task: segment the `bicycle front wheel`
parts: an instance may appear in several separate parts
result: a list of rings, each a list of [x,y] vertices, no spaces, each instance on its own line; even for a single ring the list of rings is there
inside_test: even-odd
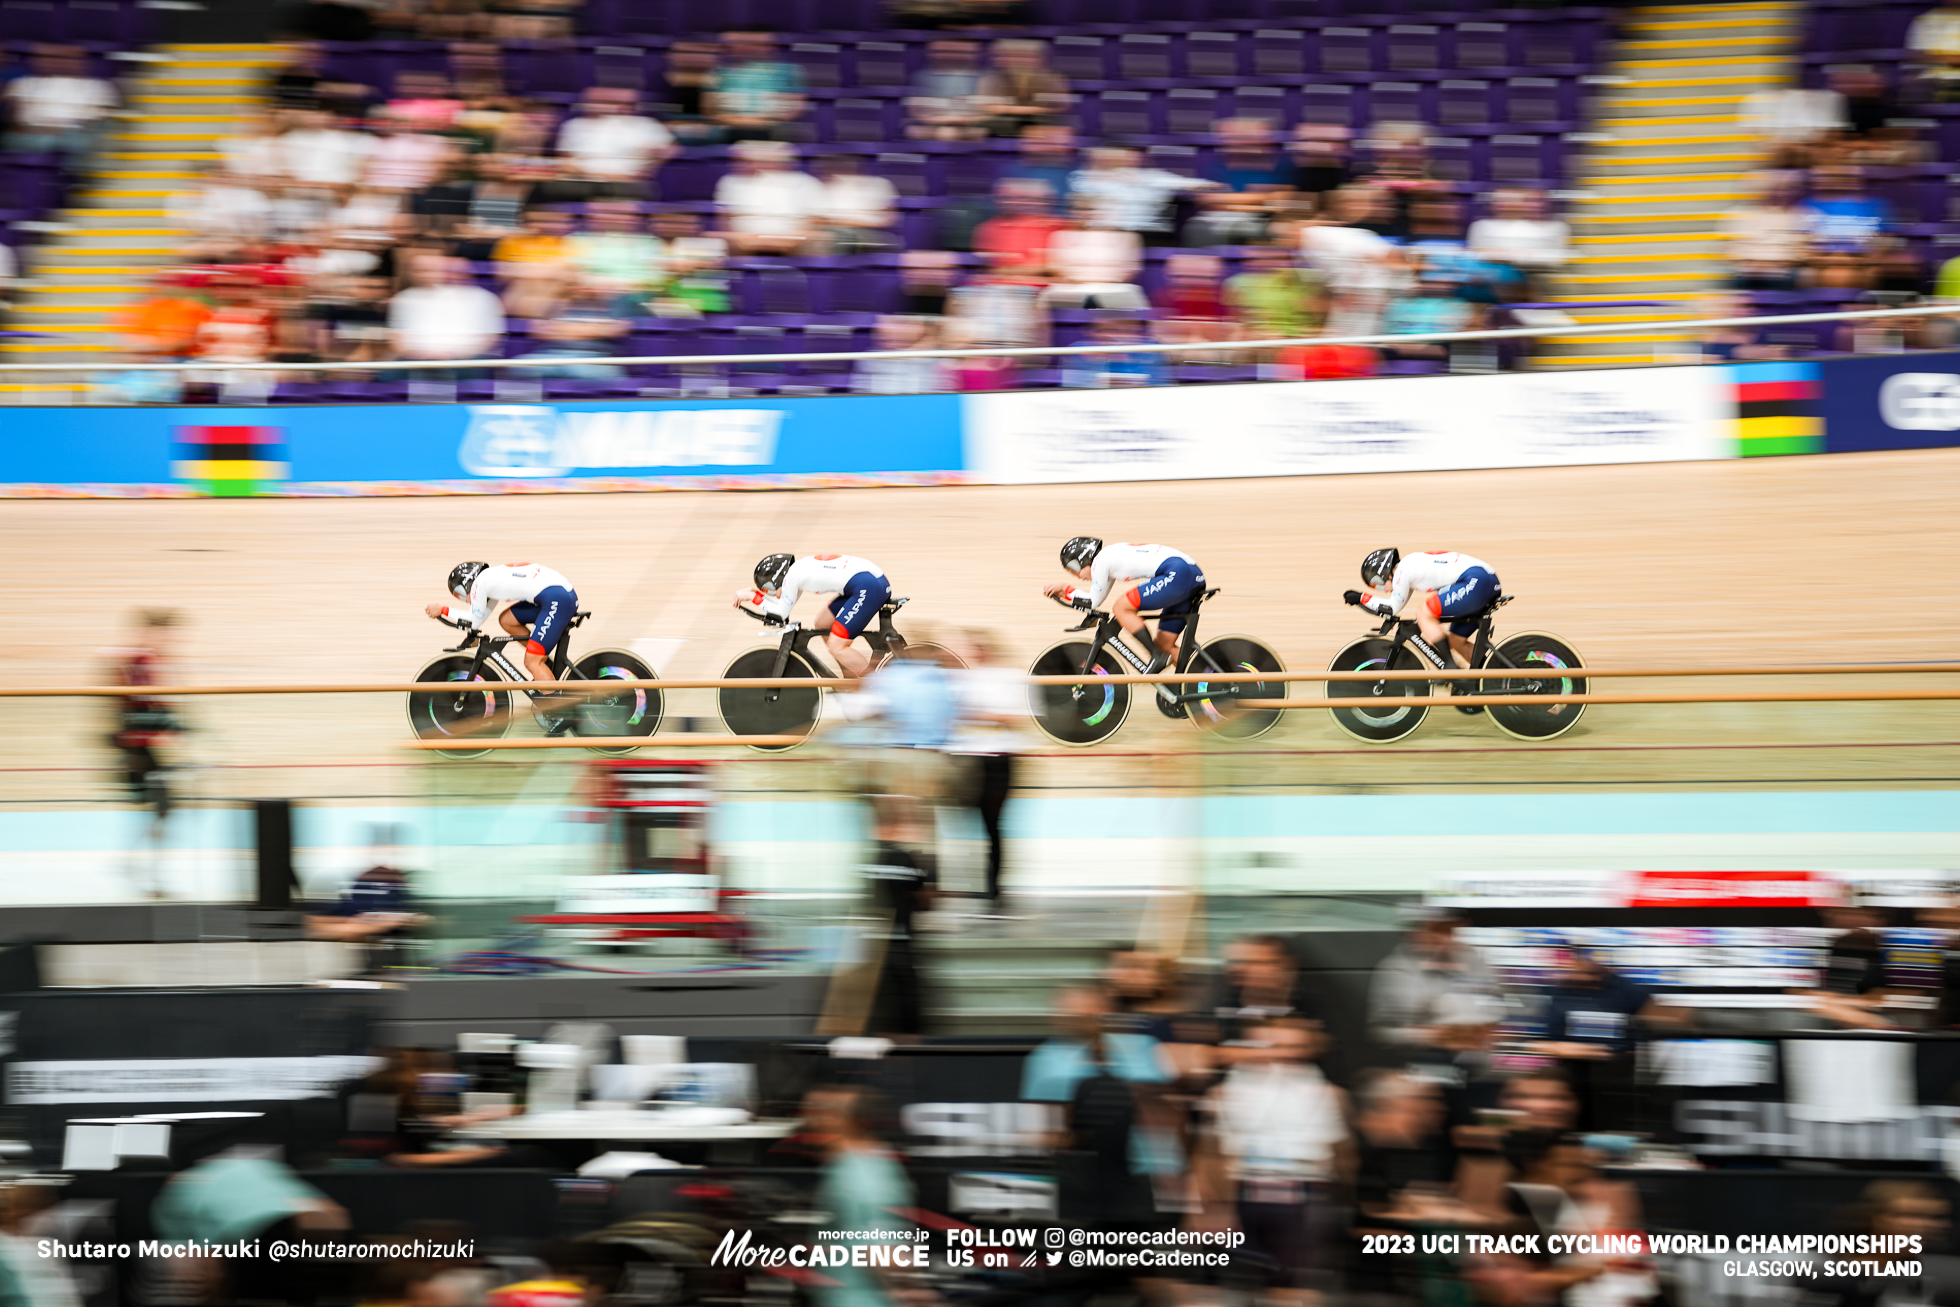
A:
[[[787,735],[806,736],[818,720],[821,709],[821,687],[724,687],[717,692],[718,707],[723,723],[733,735]],[[740,655],[728,667],[723,676],[728,679],[787,677],[817,679],[817,673],[810,663],[798,654],[790,653],[780,674],[774,671],[779,652],[776,648],[759,648]],[[797,746],[793,744],[750,746],[764,752],[780,752]]]
[[[1326,682],[1327,697],[1357,699],[1356,707],[1330,709],[1336,724],[1347,734],[1365,742],[1386,743],[1406,737],[1420,726],[1429,709],[1423,702],[1430,694],[1429,683],[1421,680],[1343,681]],[[1384,639],[1371,637],[1355,641],[1341,651],[1329,665],[1328,671],[1417,671],[1423,666],[1411,652]]]
[[[583,736],[606,737],[652,736],[657,730],[664,714],[664,698],[660,690],[652,688],[607,690],[578,688],[582,700],[572,714],[572,733]],[[597,682],[612,680],[657,680],[655,672],[638,656],[619,649],[603,649],[586,655],[574,664],[572,679]],[[592,752],[607,756],[624,756],[635,751],[637,746],[590,747]]]
[[[1131,687],[1126,684],[1100,684],[1092,681],[1081,685],[1029,685],[1030,707],[1035,721],[1042,731],[1060,744],[1079,747],[1100,743],[1121,727],[1131,707]],[[1090,649],[1089,641],[1060,641],[1040,654],[1029,669],[1032,676],[1081,674]],[[1099,654],[1089,673],[1097,677],[1119,675],[1127,672],[1105,651]]]
[[[415,677],[416,682],[447,683],[448,689],[410,692],[407,697],[407,712],[412,731],[421,739],[455,739],[459,747],[435,751],[441,756],[459,760],[480,757],[490,750],[469,747],[471,741],[501,738],[508,731],[511,720],[509,691],[483,687],[489,682],[500,682],[502,678],[487,664],[472,677],[472,657],[460,654],[443,656],[426,665]]]
[[[964,669],[968,664],[950,648],[935,642],[908,643],[904,647],[916,656],[936,661],[940,666],[955,669]],[[889,654],[879,658],[874,664],[874,669],[889,664],[896,655]]]
[[[1484,679],[1478,692],[1490,695],[1519,695],[1525,702],[1490,706],[1490,716],[1499,729],[1520,740],[1543,741],[1558,737],[1574,727],[1585,710],[1585,704],[1531,704],[1530,696],[1586,694],[1587,678],[1573,673],[1584,670],[1580,657],[1565,641],[1545,633],[1527,633],[1509,637],[1499,645],[1496,659],[1485,670],[1502,672],[1501,679]]]
[[[1190,701],[1192,719],[1218,737],[1238,741],[1251,740],[1268,732],[1282,719],[1285,709],[1237,708],[1236,700],[1287,698],[1288,681],[1263,682],[1227,682],[1212,686],[1204,682],[1178,688],[1191,692],[1204,691],[1207,697]],[[1209,661],[1207,668],[1191,667],[1185,670],[1194,672],[1211,668],[1226,672],[1285,672],[1285,666],[1274,651],[1254,638],[1237,635],[1219,638],[1204,645],[1202,652]]]

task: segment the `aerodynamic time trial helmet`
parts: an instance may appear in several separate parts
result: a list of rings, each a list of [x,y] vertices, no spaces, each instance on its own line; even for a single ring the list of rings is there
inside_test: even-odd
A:
[[[480,561],[461,562],[452,569],[448,576],[448,591],[457,598],[467,598],[476,578],[490,565]]]
[[[1072,573],[1090,565],[1103,548],[1103,540],[1092,537],[1076,537],[1067,541],[1060,549],[1060,560],[1064,568]]]
[[[765,557],[756,565],[753,575],[755,586],[760,590],[773,591],[779,589],[785,576],[795,562],[794,556],[787,553],[775,553]]]
[[[1364,558],[1360,571],[1364,584],[1377,589],[1391,581],[1402,556],[1396,548],[1374,550]]]

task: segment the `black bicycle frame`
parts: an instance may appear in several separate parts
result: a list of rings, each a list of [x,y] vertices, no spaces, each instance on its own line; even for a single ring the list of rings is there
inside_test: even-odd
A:
[[[1423,639],[1418,622],[1389,615],[1379,633],[1387,635],[1389,624],[1396,628],[1391,639],[1391,645],[1411,647],[1439,671],[1457,671],[1452,656]],[[1493,625],[1496,609],[1508,601],[1508,596],[1502,596],[1479,615],[1468,670],[1483,670],[1492,665],[1492,659],[1501,667],[1516,667],[1494,646]]]
[[[770,675],[772,679],[785,677],[791,653],[799,654],[825,679],[836,679],[839,674],[815,653],[814,642],[827,632],[813,628],[799,628],[784,631]],[[904,601],[890,602],[880,608],[876,627],[869,627],[860,634],[876,657],[895,654],[906,646],[907,641],[895,628],[891,618]],[[767,687],[766,702],[776,702],[785,687]],[[744,608],[766,622],[768,618]]]
[[[521,681],[530,679],[527,670],[512,663],[500,654],[506,646],[527,638],[507,634],[494,636],[480,631],[474,634],[473,640],[444,652],[463,652],[473,642],[475,646],[468,680],[475,681],[486,662],[492,662],[511,679]],[[589,613],[578,611],[567,625],[547,662],[555,680],[566,680],[570,663],[570,636],[573,629],[582,624]],[[527,690],[526,694],[534,698],[543,691]]]
[[[1128,643],[1116,638],[1122,627],[1113,616],[1100,610],[1090,610],[1079,625],[1065,630],[1078,631],[1094,626],[1096,630],[1079,673],[1092,676],[1098,654],[1107,647],[1129,664],[1137,674],[1147,674],[1149,659],[1133,651]],[[1171,671],[1180,673],[1188,670],[1194,655],[1202,657],[1210,670],[1223,673],[1226,669],[1217,666],[1199,646],[1197,638],[1201,608],[1205,600],[1219,593],[1218,589],[1204,591],[1192,604]],[[1176,704],[1218,697],[1221,690],[1230,691],[1236,687],[1230,685],[1180,692],[1177,687],[1162,684],[1152,687],[1165,702]],[[1078,697],[1085,688],[1077,685],[1073,691]],[[1146,651],[1153,656],[1156,650],[1152,646]]]

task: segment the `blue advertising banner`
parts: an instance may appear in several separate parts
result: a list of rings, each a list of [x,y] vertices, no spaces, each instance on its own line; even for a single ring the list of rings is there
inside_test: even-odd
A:
[[[1901,354],[1823,360],[1818,366],[1821,370],[1825,453],[1960,446],[1960,352]]]
[[[928,483],[959,478],[962,466],[959,399],[951,395],[868,398],[761,399],[539,404],[162,408],[20,408],[0,416],[0,495],[211,494],[213,486],[250,486],[248,493],[287,495],[490,493],[510,491],[661,489]]]

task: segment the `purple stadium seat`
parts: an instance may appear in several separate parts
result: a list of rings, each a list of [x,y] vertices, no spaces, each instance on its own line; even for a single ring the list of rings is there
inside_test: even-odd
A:
[[[51,0],[0,0],[0,40],[45,42],[58,39],[57,13]]]
[[[703,204],[711,200],[724,168],[718,160],[701,157],[682,156],[669,160],[657,173],[657,182],[660,200],[670,203]]]
[[[1465,69],[1480,68],[1505,68],[1523,64],[1521,37],[1512,24],[1498,22],[1462,22],[1455,27],[1455,58],[1457,67]]]
[[[1147,91],[1104,91],[1099,98],[1099,133],[1105,136],[1130,137],[1160,134],[1165,130],[1162,117],[1163,103]]]
[[[879,153],[872,171],[886,178],[902,198],[923,198],[935,193],[929,182],[927,156],[919,153]]]
[[[1125,33],[1118,41],[1118,73],[1123,80],[1167,80],[1172,76],[1171,39],[1168,35],[1156,33]]]
[[[1233,111],[1237,117],[1264,119],[1278,131],[1284,132],[1300,119],[1299,91],[1295,88],[1266,86],[1240,87],[1236,95]]]
[[[637,47],[601,46],[594,50],[590,86],[644,91],[647,81],[644,51]]]
[[[133,44],[133,24],[130,20],[136,11],[115,0],[69,0],[63,7],[62,39],[80,44],[114,46]]]
[[[1434,115],[1425,113],[1425,87],[1421,84],[1405,82],[1377,82],[1370,85],[1370,124],[1385,122],[1421,122],[1430,120]]]
[[[1252,34],[1251,71],[1254,76],[1299,77],[1308,70],[1308,34],[1303,30],[1280,29],[1260,29]],[[1323,63],[1328,57],[1328,43],[1338,31],[1359,29],[1328,29],[1321,34],[1321,56]]]
[[[904,103],[896,98],[883,99],[842,99],[834,102],[834,115],[831,128],[832,138],[840,142],[871,143],[903,138]]]
[[[904,87],[909,78],[906,55],[906,47],[900,43],[887,41],[859,41],[854,48],[856,85],[860,87]]]
[[[790,45],[790,58],[801,67],[807,88],[818,90],[835,89],[845,85],[845,72],[842,47],[834,43],[798,42]]]
[[[1324,28],[1320,34],[1320,70],[1329,73],[1369,73],[1377,67],[1375,48],[1377,34],[1374,29],[1348,26]]]
[[[1569,123],[1576,119],[1576,86],[1569,86],[1558,78],[1516,77],[1505,82],[1503,97],[1504,112],[1497,121],[1520,124]],[[1567,90],[1572,92],[1573,103],[1568,107]]]
[[[1193,32],[1184,39],[1184,75],[1193,78],[1237,78],[1243,75],[1242,43],[1240,33],[1220,32]]]
[[[1500,183],[1556,180],[1562,172],[1559,156],[1559,141],[1554,137],[1518,134],[1492,136],[1488,180]]]
[[[1442,41],[1442,29],[1432,25],[1395,25],[1388,29],[1386,66],[1392,71],[1433,71],[1447,66]]]
[[[1104,38],[1097,36],[1065,35],[1057,37],[1051,45],[1049,62],[1056,71],[1073,82],[1099,82],[1113,79],[1114,74],[1109,62]]]
[[[1169,90],[1166,96],[1165,130],[1171,135],[1198,136],[1211,134],[1215,122],[1221,117],[1227,116],[1232,102],[1215,90],[1204,88],[1179,87]]]
[[[1303,90],[1299,122],[1356,127],[1364,124],[1358,120],[1355,87],[1344,84],[1323,82],[1306,85]]]
[[[1429,147],[1431,168],[1437,177],[1449,181],[1466,183],[1478,177],[1479,157],[1472,140],[1460,137],[1432,138]]]
[[[1447,127],[1478,127],[1502,120],[1491,83],[1480,80],[1443,80],[1438,85],[1437,111],[1436,122]]]

